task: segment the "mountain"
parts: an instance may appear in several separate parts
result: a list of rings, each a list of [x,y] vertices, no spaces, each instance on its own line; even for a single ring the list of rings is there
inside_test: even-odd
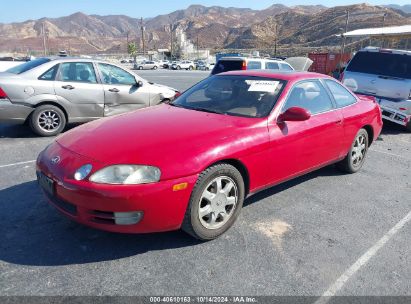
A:
[[[198,43],[200,47],[216,49],[233,48],[251,49],[258,48],[273,48],[275,41],[283,46],[310,47],[338,46],[341,40],[335,36],[345,30],[346,10],[350,10],[349,30],[361,28],[382,26],[383,13],[386,13],[385,25],[396,25],[411,24],[411,15],[394,8],[361,4],[328,8],[321,5],[302,5],[289,7],[279,4],[275,4],[263,10],[255,10],[244,8],[192,5],[185,9],[143,20],[145,30],[145,40],[147,49],[170,48],[170,28],[184,32],[193,43]],[[141,20],[123,15],[111,15],[107,16],[89,15],[79,12],[68,16],[57,18],[45,18],[17,23],[0,24],[0,52],[8,52],[12,51],[24,53],[29,50],[41,52],[43,48],[43,26],[47,31],[49,52],[55,53],[62,49],[76,53],[89,54],[126,52],[127,41],[136,41],[141,45]]]
[[[411,14],[411,4],[405,5],[389,4],[384,6],[390,8],[391,8],[402,11],[408,14]]]

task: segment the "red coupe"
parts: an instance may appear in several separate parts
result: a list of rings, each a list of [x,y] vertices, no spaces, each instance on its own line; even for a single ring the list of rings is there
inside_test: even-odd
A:
[[[88,226],[113,232],[140,233],[175,230],[181,228],[198,239],[209,240],[219,236],[231,227],[240,213],[245,198],[256,192],[333,163],[345,172],[354,173],[362,167],[369,146],[379,135],[382,127],[381,110],[374,100],[363,96],[356,96],[340,83],[327,76],[311,73],[273,73],[269,71],[236,71],[209,77],[185,92],[171,104],[166,104],[92,122],[74,129],[59,137],[40,154],[37,161],[37,175],[39,183],[51,204],[70,218]]]

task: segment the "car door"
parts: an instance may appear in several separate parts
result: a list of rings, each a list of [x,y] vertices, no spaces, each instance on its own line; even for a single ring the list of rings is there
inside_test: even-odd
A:
[[[57,100],[63,104],[69,112],[71,120],[82,120],[82,118],[89,119],[101,117],[103,116],[104,101],[104,92],[102,84],[98,81],[93,63],[91,62],[62,62],[60,66],[58,74],[53,84]]]
[[[141,82],[142,85],[138,85],[135,76],[128,72],[114,65],[103,63],[97,63],[103,85],[105,99],[104,110],[104,116],[110,116],[146,107],[150,105],[150,84],[146,82]]]
[[[277,145],[283,145],[285,150],[290,153],[288,165],[290,174],[299,174],[332,162],[340,157],[341,147],[341,140],[344,136],[343,119],[340,110],[336,109],[335,105],[327,90],[319,80],[305,80],[295,84],[292,88],[282,107],[281,113],[292,107],[300,107],[308,110],[311,114],[310,120],[302,121],[288,121],[279,126],[277,130],[270,131],[277,133],[273,138],[277,138]]]
[[[344,119],[344,136],[341,140],[342,144],[342,147],[340,155],[342,157],[346,154],[352,143],[358,131],[359,126],[359,122],[361,122],[365,115],[362,110],[357,109],[362,106],[357,102],[357,98],[348,90],[342,85],[338,81],[328,79],[324,81],[335,101],[336,105],[340,110]]]

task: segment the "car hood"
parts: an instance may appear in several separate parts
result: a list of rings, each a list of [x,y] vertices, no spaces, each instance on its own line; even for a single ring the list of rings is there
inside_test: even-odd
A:
[[[174,166],[173,173],[180,172],[183,176],[184,167],[192,167],[189,162],[202,162],[201,156],[208,153],[223,153],[232,143],[229,139],[234,136],[242,140],[241,144],[244,145],[247,131],[251,129],[253,125],[260,124],[264,130],[264,120],[216,114],[184,109],[163,104],[158,106],[143,109],[133,112],[113,117],[100,119],[73,129],[56,139],[58,143],[67,149],[76,153],[106,164],[140,164],[157,166],[161,168]]]
[[[178,92],[178,90],[171,87],[156,83],[150,82],[149,83],[149,84],[155,87],[160,89],[164,89],[171,90],[171,91]]]

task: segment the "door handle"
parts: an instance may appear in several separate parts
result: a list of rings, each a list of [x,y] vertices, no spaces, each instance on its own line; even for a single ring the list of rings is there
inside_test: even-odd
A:
[[[112,88],[108,90],[111,92],[117,93],[120,91],[116,88]]]
[[[70,90],[74,89],[74,87],[70,85],[66,85],[62,86],[63,89],[67,89]]]
[[[342,119],[338,119],[340,120],[335,121],[335,124],[342,124]]]

